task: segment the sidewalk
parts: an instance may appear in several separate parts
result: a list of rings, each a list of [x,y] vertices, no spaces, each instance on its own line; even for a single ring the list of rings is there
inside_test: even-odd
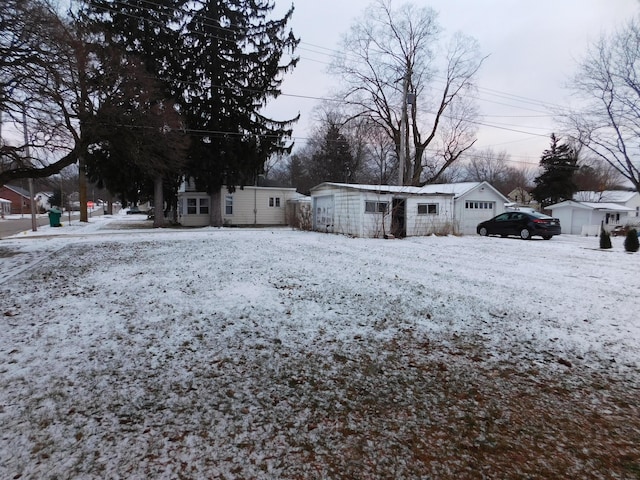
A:
[[[80,235],[103,234],[109,231],[128,230],[147,230],[153,228],[153,222],[140,215],[131,215],[118,214],[114,215],[101,215],[89,218],[89,222],[81,222],[76,218],[72,219],[70,223],[61,217],[61,227],[52,227],[48,225],[39,226],[36,232],[30,229],[4,238],[9,239],[39,237],[64,236],[69,235]]]

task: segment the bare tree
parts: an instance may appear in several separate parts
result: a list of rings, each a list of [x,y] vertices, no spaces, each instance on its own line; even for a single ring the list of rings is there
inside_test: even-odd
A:
[[[640,192],[640,147],[638,140],[640,133],[640,18],[635,18],[614,34],[601,37],[597,43],[593,44],[579,66],[578,72],[573,80],[573,87],[585,102],[584,108],[568,115],[571,127],[577,131],[577,140],[598,158],[615,169]]]
[[[28,135],[7,137],[3,140],[0,152],[0,184],[20,178],[42,178],[56,173],[77,161],[80,146],[78,141],[76,116],[72,106],[77,104],[77,98],[73,98],[69,85],[80,80],[77,76],[69,76],[69,67],[75,64],[75,55],[70,47],[67,28],[53,7],[43,0],[5,0],[0,7],[0,108],[3,112],[7,124],[19,125],[28,130]]]
[[[471,153],[465,167],[464,181],[486,181],[507,197],[514,189],[520,189],[524,191],[529,191],[532,187],[532,173],[526,169],[510,165],[511,159],[508,153],[505,151],[496,152],[490,148]]]
[[[447,48],[442,46],[436,12],[430,8],[406,4],[393,11],[390,0],[376,0],[365,12],[364,16],[352,26],[350,33],[344,38],[344,55],[333,64],[333,71],[341,75],[346,86],[343,97],[353,109],[353,115],[367,117],[385,130],[395,147],[397,158],[402,159],[402,184],[419,185],[436,181],[451,164],[474,143],[474,131],[471,123],[476,113],[466,94],[474,89],[474,79],[483,61],[476,40],[461,34],[454,35]],[[427,149],[438,150],[435,155],[426,155]],[[437,53],[446,51],[446,58],[438,58]]]

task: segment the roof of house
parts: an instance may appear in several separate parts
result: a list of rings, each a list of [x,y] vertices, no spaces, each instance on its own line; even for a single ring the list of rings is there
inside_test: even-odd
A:
[[[12,185],[6,184],[2,186],[10,190],[11,190],[19,195],[24,196],[22,197],[30,198],[30,194],[28,190]]]
[[[11,201],[0,197],[0,203],[12,203]]]
[[[634,196],[638,195],[638,191],[614,190],[606,190],[601,192],[589,191],[579,191],[574,194],[574,200],[583,202],[612,203],[625,203],[632,199]]]
[[[610,212],[626,212],[633,211],[633,209],[616,203],[606,202],[580,202],[573,200],[568,200],[546,207],[550,210],[565,208],[577,208]]]
[[[467,182],[443,184],[430,184],[422,187],[410,186],[382,185],[349,184],[343,183],[325,182],[310,189],[313,191],[325,187],[347,188],[362,191],[369,191],[384,194],[397,194],[401,193],[415,195],[443,195],[459,197],[483,185],[490,187],[494,192],[503,197],[506,202],[508,199],[487,182]]]

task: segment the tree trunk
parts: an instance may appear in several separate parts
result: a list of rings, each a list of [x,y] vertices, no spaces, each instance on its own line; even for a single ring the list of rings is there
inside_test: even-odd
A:
[[[214,193],[210,193],[211,203],[210,216],[210,220],[211,226],[215,226],[220,227],[223,225],[222,218],[222,199],[221,188],[218,188]]]
[[[79,164],[79,191],[80,217],[80,221],[86,223],[88,222],[87,203],[87,186],[84,155],[80,155],[78,160]]]
[[[163,179],[161,175],[157,175],[154,179],[154,222],[153,224],[154,228],[160,228],[165,226],[164,215],[163,183]]]

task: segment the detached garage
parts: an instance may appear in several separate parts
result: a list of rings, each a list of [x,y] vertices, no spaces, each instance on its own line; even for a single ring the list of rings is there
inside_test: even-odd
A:
[[[546,207],[551,211],[553,216],[559,219],[561,224],[563,234],[586,235],[598,235],[602,224],[609,230],[616,225],[622,224],[634,210],[628,207],[614,203],[590,202],[581,202],[569,200]]]
[[[503,195],[487,182],[461,182],[463,183],[439,184],[427,185],[421,188],[421,192],[430,193],[440,192],[453,195],[454,207],[454,217],[460,234],[475,234],[477,224],[502,213],[506,210],[505,204],[509,203],[509,199]]]

